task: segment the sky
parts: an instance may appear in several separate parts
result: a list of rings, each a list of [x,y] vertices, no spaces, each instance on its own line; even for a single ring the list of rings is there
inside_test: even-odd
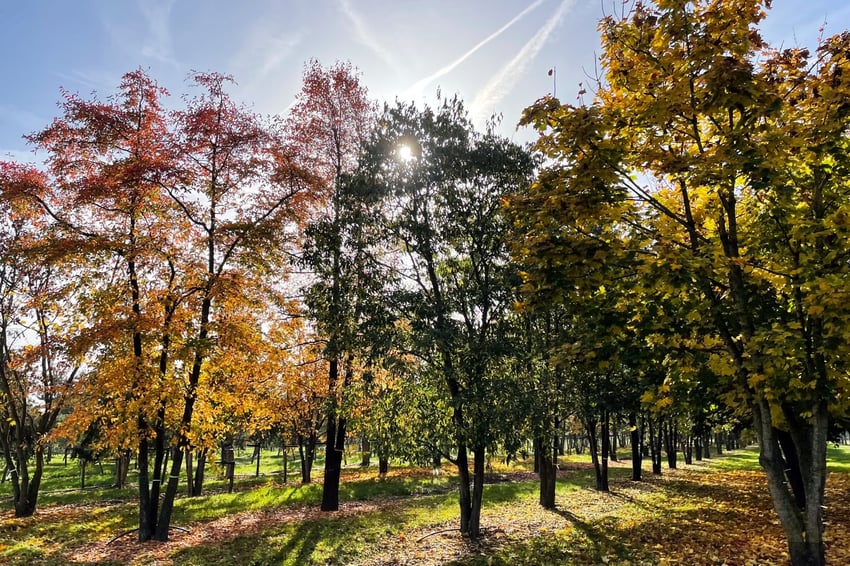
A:
[[[405,100],[434,104],[438,88],[445,96],[460,95],[478,125],[494,114],[502,115],[501,132],[521,143],[534,138],[531,132],[514,128],[523,109],[554,90],[562,102],[574,102],[580,83],[593,74],[600,49],[596,21],[622,0],[0,0],[0,155],[0,159],[36,161],[22,135],[43,129],[59,112],[60,89],[103,98],[115,92],[123,74],[141,67],[171,92],[174,108],[189,90],[186,80],[191,71],[215,71],[233,75],[237,83],[230,95],[262,114],[284,114],[299,90],[305,62],[314,57],[326,65],[345,59],[358,68],[371,96],[381,101]],[[826,22],[827,35],[850,28],[850,0],[776,0],[761,30],[773,45],[815,47],[819,29]]]

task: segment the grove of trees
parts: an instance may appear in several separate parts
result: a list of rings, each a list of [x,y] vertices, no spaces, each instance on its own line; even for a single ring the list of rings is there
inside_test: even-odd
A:
[[[477,130],[459,98],[440,98],[434,107],[401,102],[377,106],[350,63],[306,63],[302,90],[286,116],[262,117],[229,97],[230,76],[196,73],[179,104],[142,69],[127,73],[113,95],[104,99],[63,92],[58,118],[28,138],[42,164],[0,163],[0,440],[18,517],[35,514],[46,446],[59,439],[88,445],[138,467],[139,540],[167,540],[181,476],[199,496],[207,463],[223,459],[236,434],[262,439],[274,434],[301,447],[302,482],[309,482],[314,453],[325,446],[322,511],[337,511],[343,447],[352,435],[377,452],[384,474],[389,458],[457,466],[461,533],[478,537],[488,454],[514,457],[531,442],[540,479],[540,504],[554,509],[557,459],[566,437],[586,437],[600,490],[609,490],[607,471],[622,431],[629,432],[634,481],[641,481],[644,455],[660,475],[665,452],[670,468],[722,449],[726,435],[749,427],[758,439],[761,463],[794,565],[825,564],[824,503],[827,439],[849,417],[850,284],[850,31],[822,38],[816,50],[771,48],[758,33],[770,0],[637,0],[601,20],[600,74],[573,105],[547,95],[525,109],[521,124],[539,135],[529,147],[500,136],[495,118]]]

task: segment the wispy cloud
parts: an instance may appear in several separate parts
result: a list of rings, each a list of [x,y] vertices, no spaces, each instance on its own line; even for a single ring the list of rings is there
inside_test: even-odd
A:
[[[455,60],[444,66],[434,73],[426,77],[421,79],[406,90],[405,97],[413,97],[421,93],[424,88],[437,79],[447,74],[453,70],[482,48],[495,39],[519,21],[526,15],[542,4],[546,0],[536,0],[501,27],[481,41]]]
[[[510,61],[495,74],[491,78],[476,97],[471,106],[474,116],[480,119],[485,118],[496,110],[497,105],[513,88],[520,79],[522,74],[531,62],[543,47],[551,34],[560,23],[573,4],[575,0],[562,0],[554,14],[535,34]]]
[[[232,65],[240,75],[245,74],[259,80],[263,79],[273,72],[279,69],[280,64],[293,54],[295,50],[302,42],[304,36],[303,32],[281,33],[275,33],[258,26],[248,34],[248,40],[242,47],[232,61]]]
[[[12,161],[23,164],[39,165],[43,162],[38,157],[34,151],[28,150],[6,149],[0,148],[0,161]]]
[[[0,125],[6,125],[11,124],[13,127],[13,131],[20,131],[29,132],[47,125],[48,121],[43,117],[35,113],[20,107],[0,104]]]
[[[75,69],[68,72],[56,72],[55,75],[63,81],[62,87],[72,92],[79,90],[73,85],[81,85],[91,92],[107,93],[113,90],[118,84],[115,75],[104,71],[90,71]]]
[[[148,28],[148,34],[142,45],[142,55],[175,66],[179,66],[174,57],[170,30],[171,24],[171,12],[176,0],[139,0],[139,5]]]
[[[355,34],[358,40],[372,51],[382,60],[396,72],[399,73],[403,68],[389,50],[381,44],[376,34],[372,32],[360,14],[355,11],[349,0],[337,0],[341,10],[354,27]]]

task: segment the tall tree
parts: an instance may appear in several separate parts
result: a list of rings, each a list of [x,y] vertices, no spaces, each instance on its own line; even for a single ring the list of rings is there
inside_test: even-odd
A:
[[[48,175],[20,177],[14,187],[17,195],[39,203],[64,231],[63,250],[91,259],[91,270],[84,279],[91,292],[81,305],[97,323],[85,332],[99,343],[97,386],[83,390],[91,417],[75,419],[82,431],[95,420],[132,425],[115,428],[136,439],[139,462],[139,539],[167,539],[184,451],[191,445],[190,432],[203,368],[216,348],[216,325],[221,315],[261,278],[284,265],[278,261],[292,227],[303,214],[312,179],[286,155],[279,133],[269,123],[231,101],[225,90],[230,78],[212,73],[194,77],[203,94],[186,102],[186,110],[168,114],[161,106],[165,91],[141,70],[126,74],[116,95],[106,101],[86,100],[66,92],[61,119],[28,139],[48,153]],[[165,470],[167,442],[173,441],[170,471]]]
[[[161,184],[182,215],[183,225],[187,226],[185,262],[181,267],[188,283],[186,291],[187,306],[193,314],[190,323],[195,335],[187,338],[191,352],[182,384],[182,414],[176,429],[177,440],[172,449],[171,466],[154,537],[166,541],[184,454],[191,441],[189,434],[203,368],[216,350],[217,322],[225,317],[215,312],[227,312],[230,303],[242,295],[242,287],[258,286],[256,279],[282,268],[281,255],[292,242],[288,241],[289,228],[303,220],[312,196],[313,181],[286,151],[280,134],[257,115],[233,101],[225,90],[233,78],[216,73],[196,74],[194,82],[202,94],[187,100],[186,109],[174,114],[175,153],[179,174],[175,181]]]
[[[805,49],[771,50],[762,40],[757,27],[766,14],[769,1],[681,0],[655,3],[635,2],[625,17],[608,17],[601,21],[605,78],[590,106],[573,107],[545,99],[527,110],[524,120],[542,132],[536,147],[554,161],[548,172],[559,180],[553,199],[590,189],[592,195],[613,195],[612,203],[638,203],[642,212],[619,217],[645,237],[644,269],[657,275],[656,285],[668,295],[699,297],[705,308],[696,313],[710,330],[698,333],[699,325],[683,325],[682,345],[693,349],[717,339],[723,348],[708,359],[728,403],[751,410],[760,445],[760,459],[776,510],[787,537],[792,564],[824,564],[823,509],[828,416],[845,416],[848,382],[846,346],[848,331],[846,260],[848,139],[845,125],[850,106],[850,32],[823,39],[814,57]],[[541,219],[555,220],[555,210],[544,206],[537,210]],[[667,313],[675,322],[688,313]]]
[[[341,63],[325,68],[314,59],[305,66],[302,89],[288,118],[289,145],[297,149],[301,164],[319,178],[321,195],[305,237],[302,262],[313,274],[314,279],[306,291],[306,304],[309,316],[315,320],[320,334],[325,342],[325,355],[328,362],[328,385],[324,481],[321,507],[322,511],[336,511],[339,506],[339,484],[346,431],[346,417],[340,409],[340,395],[353,379],[358,336],[368,309],[365,305],[367,291],[375,284],[369,281],[367,219],[371,213],[367,195],[345,177],[354,171],[364,141],[375,119],[374,105],[369,99],[356,71],[349,63]]]
[[[128,411],[124,417],[135,425],[141,466],[140,491],[140,539],[152,537],[151,517],[158,506],[161,456],[164,452],[164,413],[158,410],[148,411],[151,399],[161,396],[155,381],[149,380],[154,365],[145,350],[157,342],[153,328],[162,323],[155,297],[169,295],[167,290],[173,278],[158,279],[148,275],[170,271],[162,265],[168,262],[159,251],[169,249],[168,233],[164,228],[169,217],[169,205],[159,184],[173,173],[174,162],[170,150],[167,116],[159,101],[166,92],[141,70],[125,74],[117,94],[106,101],[87,100],[66,92],[61,106],[63,115],[46,128],[28,138],[38,148],[47,151],[48,174],[18,185],[19,193],[41,204],[65,233],[63,244],[67,252],[93,258],[90,274],[91,299],[84,302],[97,324],[88,332],[99,337],[105,347],[98,361],[110,360],[109,370],[97,375],[102,384],[110,385],[99,392],[100,400],[110,399]],[[157,450],[153,486],[149,488],[147,459],[149,435],[156,437]],[[179,223],[168,223],[172,230],[181,228]],[[99,410],[100,403],[89,406]]]
[[[486,448],[501,437],[501,428],[510,422],[498,409],[501,402],[508,403],[509,381],[500,361],[506,355],[504,338],[513,303],[514,270],[507,259],[507,223],[501,209],[501,197],[529,181],[533,164],[529,152],[489,130],[482,134],[474,130],[460,100],[443,100],[436,109],[400,104],[386,109],[362,168],[369,181],[386,194],[385,221],[392,240],[400,245],[402,257],[395,265],[402,279],[395,301],[399,317],[408,320],[410,341],[406,348],[426,366],[424,374],[439,375],[452,412],[453,461],[459,472],[461,531],[475,538],[479,534]],[[469,477],[469,451],[473,453],[474,475]]]

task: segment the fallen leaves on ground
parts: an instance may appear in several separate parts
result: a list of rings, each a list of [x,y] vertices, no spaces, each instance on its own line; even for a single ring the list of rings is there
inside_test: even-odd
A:
[[[473,541],[457,532],[457,519],[431,522],[411,529],[398,524],[365,548],[353,562],[362,566],[464,564],[631,564],[751,566],[788,563],[785,541],[768,494],[763,473],[756,471],[728,471],[690,467],[678,470],[665,470],[663,476],[647,476],[643,482],[613,481],[609,495],[585,488],[559,493],[556,511],[544,510],[529,496],[506,503],[486,504],[481,516],[482,536]],[[169,543],[137,542],[134,533],[109,543],[109,537],[87,545],[64,557],[68,562],[172,565],[179,550],[194,547],[216,548],[237,537],[255,536],[262,545],[264,533],[278,525],[318,520],[343,520],[359,515],[416,506],[426,496],[381,498],[365,502],[345,502],[333,516],[312,507],[287,507],[269,511],[233,513],[215,520],[190,525],[190,532],[173,531]],[[850,475],[833,473],[828,477],[826,497],[826,544],[829,563],[850,564],[850,542],[843,535],[850,527],[850,509],[843,503],[850,498]],[[75,514],[90,512],[85,506],[59,506],[39,511],[39,520],[72,520]],[[490,474],[487,479],[493,483],[534,480],[534,474]],[[579,470],[565,470],[560,475],[565,479]]]

